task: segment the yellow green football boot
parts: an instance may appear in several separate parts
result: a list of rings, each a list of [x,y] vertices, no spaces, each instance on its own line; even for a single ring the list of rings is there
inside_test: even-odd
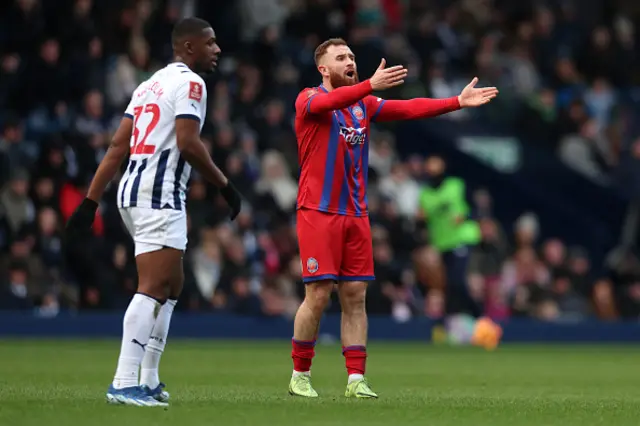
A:
[[[378,396],[370,387],[365,377],[361,379],[356,380],[348,384],[345,393],[345,397],[368,398],[378,398]]]
[[[292,377],[290,383],[289,387],[289,391],[290,395],[312,398],[318,397],[317,392],[313,388],[311,384],[311,379],[309,375],[303,375],[297,375]]]

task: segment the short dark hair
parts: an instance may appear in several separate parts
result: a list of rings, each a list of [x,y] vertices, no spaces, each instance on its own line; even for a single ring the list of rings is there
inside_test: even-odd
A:
[[[179,42],[183,38],[188,36],[199,35],[204,30],[212,26],[205,20],[199,18],[191,17],[189,18],[185,18],[176,23],[173,29],[172,34],[172,43],[175,44]]]
[[[314,54],[314,58],[316,65],[318,65],[320,58],[325,55],[327,51],[330,46],[348,46],[347,42],[341,38],[332,38],[325,41],[319,45],[316,49]]]

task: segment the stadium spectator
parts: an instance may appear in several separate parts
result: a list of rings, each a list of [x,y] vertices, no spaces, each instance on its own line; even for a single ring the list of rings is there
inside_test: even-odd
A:
[[[29,273],[25,265],[16,262],[9,265],[8,272],[0,300],[3,309],[12,310],[25,311],[33,308],[35,301],[35,295],[29,292],[27,282]]]

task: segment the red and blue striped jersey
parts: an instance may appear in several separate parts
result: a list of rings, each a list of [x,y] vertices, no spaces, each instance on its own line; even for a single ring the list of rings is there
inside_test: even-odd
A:
[[[329,92],[322,86],[304,89],[297,97],[295,128],[298,145],[298,156],[300,171],[297,208],[305,208],[343,215],[364,216],[368,215],[367,194],[370,125],[375,119],[385,101],[370,95],[362,96],[359,101],[345,108],[332,110],[323,109],[319,112],[311,107],[315,99]]]

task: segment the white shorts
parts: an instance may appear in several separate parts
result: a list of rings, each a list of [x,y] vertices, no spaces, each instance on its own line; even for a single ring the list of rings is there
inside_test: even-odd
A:
[[[187,245],[187,221],[186,212],[170,209],[154,209],[135,207],[119,208],[120,214],[127,229],[134,241],[135,247],[135,256],[142,254],[160,250],[166,247],[172,248],[184,251]]]

